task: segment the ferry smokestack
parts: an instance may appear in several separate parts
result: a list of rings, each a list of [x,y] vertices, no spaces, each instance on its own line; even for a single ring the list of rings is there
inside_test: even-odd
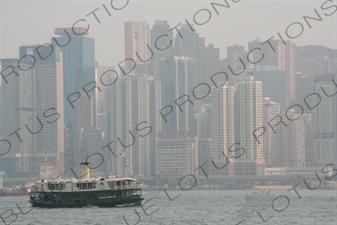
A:
[[[81,164],[81,179],[84,180],[88,180],[90,177],[90,171],[89,164],[88,162],[84,162],[82,163]]]

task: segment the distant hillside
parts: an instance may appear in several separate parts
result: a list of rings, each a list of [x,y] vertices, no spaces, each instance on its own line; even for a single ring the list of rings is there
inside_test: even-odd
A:
[[[331,58],[337,58],[337,49],[331,49],[327,47],[323,46],[313,45],[310,45],[306,46],[298,47],[297,50],[299,56],[304,58],[308,57],[321,56],[327,56]]]

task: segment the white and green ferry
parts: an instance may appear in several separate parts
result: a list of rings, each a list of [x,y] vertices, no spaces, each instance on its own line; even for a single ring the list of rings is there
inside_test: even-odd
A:
[[[90,178],[90,169],[87,163],[81,163],[81,179],[70,178],[72,179],[59,178],[54,180],[42,180],[35,182],[35,189],[30,196],[29,202],[31,203],[32,207],[44,207],[48,208],[65,207],[82,207],[91,205],[101,207],[110,207],[128,205],[141,205],[143,199],[141,187],[136,183],[136,179],[132,178],[120,178],[113,176],[94,178]]]

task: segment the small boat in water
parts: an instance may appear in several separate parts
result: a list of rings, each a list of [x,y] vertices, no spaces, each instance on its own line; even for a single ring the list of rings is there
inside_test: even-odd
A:
[[[95,178],[90,178],[90,170],[89,163],[81,163],[81,175],[80,179],[71,178],[71,179],[59,178],[55,180],[42,180],[35,182],[35,190],[32,190],[29,201],[33,207],[44,207],[48,208],[67,207],[82,207],[91,205],[101,207],[109,207],[129,205],[140,205],[144,199],[142,196],[142,188],[136,183],[136,179],[132,178],[119,178],[114,176]]]

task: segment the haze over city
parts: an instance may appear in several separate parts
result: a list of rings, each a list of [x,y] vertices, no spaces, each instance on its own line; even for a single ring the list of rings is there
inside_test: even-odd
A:
[[[80,19],[86,19],[88,23],[79,23],[79,25],[90,25],[90,36],[95,38],[96,50],[96,59],[101,65],[116,66],[124,57],[123,45],[124,41],[124,21],[128,20],[145,21],[152,25],[155,20],[166,20],[173,27],[188,20],[192,24],[195,13],[202,9],[209,9],[212,15],[210,20],[206,25],[196,26],[197,31],[201,36],[206,38],[206,43],[211,43],[220,48],[221,58],[226,58],[226,46],[237,44],[247,46],[247,42],[258,37],[265,41],[273,36],[277,37],[277,32],[283,33],[290,24],[297,21],[305,24],[302,17],[305,15],[310,16],[315,16],[314,8],[318,10],[323,16],[323,22],[314,22],[311,29],[305,26],[304,33],[294,41],[299,46],[314,44],[336,49],[337,45],[336,41],[337,35],[336,14],[328,17],[323,15],[320,1],[259,1],[253,0],[234,3],[229,1],[231,8],[219,8],[219,15],[217,15],[211,6],[209,1],[130,1],[126,8],[118,11],[111,9],[109,1],[5,1],[1,0],[0,4],[1,14],[1,23],[0,58],[9,58],[17,56],[17,46],[34,44],[41,44],[48,42],[53,33],[55,27],[70,27]],[[209,16],[202,11],[199,16],[201,21]],[[126,1],[114,1],[117,6],[124,6]],[[110,17],[101,4],[106,5],[111,13]],[[94,18],[93,11],[95,11],[100,23]],[[212,1],[220,4],[225,1]],[[330,9],[327,13],[334,10]]]
[[[90,220],[102,224],[90,207],[111,207],[133,203],[132,209],[116,208],[98,212],[100,219],[106,212],[113,223],[128,223],[124,213],[137,215],[141,221],[138,211],[143,211],[146,224],[192,223],[217,224],[225,217],[234,224],[256,224],[270,220],[278,224],[295,223],[299,216],[307,224],[328,224],[335,219],[335,195],[328,191],[337,189],[337,151],[337,1],[269,1],[237,0],[211,1],[113,1],[15,1],[1,0],[0,5],[0,194],[1,199],[0,216],[4,222],[16,216],[12,221],[35,221],[34,215],[22,213],[19,205],[29,203],[21,196],[28,195],[31,207],[65,208],[75,207],[68,211],[60,209],[59,214],[50,216],[65,221],[72,221],[78,207],[90,206],[84,209],[86,216],[79,219],[81,224]],[[294,208],[303,212],[285,218],[275,215],[289,208],[290,197]],[[168,215],[155,209],[149,215],[143,207],[151,200],[161,209],[168,209]],[[328,207],[323,216],[303,217],[315,213],[309,203],[316,203],[318,208]],[[273,204],[281,198],[289,202],[281,211]],[[226,213],[217,214],[209,206],[213,203],[224,208]],[[11,206],[13,196],[20,196],[15,207]],[[303,203],[297,189],[305,193]],[[185,200],[187,209],[178,207]],[[163,192],[167,203],[162,202]],[[288,190],[286,195],[278,190]],[[10,216],[3,216],[12,209]],[[264,190],[258,194],[252,190]],[[278,197],[269,193],[274,190]],[[42,199],[41,205],[35,202]],[[13,214],[19,209],[21,213]]]

